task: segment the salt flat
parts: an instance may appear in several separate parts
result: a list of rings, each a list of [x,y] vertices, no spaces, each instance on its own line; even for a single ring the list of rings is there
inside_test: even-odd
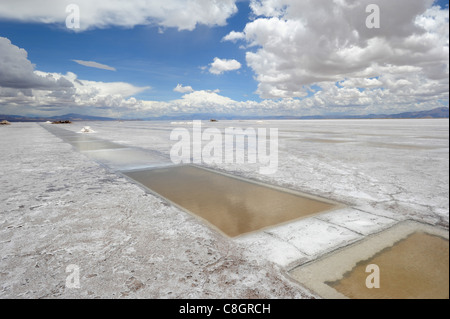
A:
[[[449,230],[449,120],[420,120],[331,120],[309,121],[220,121],[215,123],[203,122],[204,127],[278,128],[279,132],[279,164],[276,174],[265,175],[259,174],[259,164],[212,164],[207,167],[244,178],[314,195],[341,203],[341,209],[254,232],[234,239],[227,238],[191,215],[147,191],[118,173],[120,166],[117,161],[109,166],[98,162],[106,155],[93,151],[81,152],[70,144],[46,130],[43,123],[17,123],[0,129],[2,152],[0,163],[0,298],[253,298],[307,298],[318,297],[287,276],[288,270],[388,228],[404,220],[413,220]],[[170,164],[170,150],[175,142],[170,140],[170,133],[175,128],[193,129],[191,122],[81,122],[58,127],[77,132],[87,125],[96,131],[91,136],[125,146],[121,151],[130,150],[130,154],[150,152],[164,164]],[[78,265],[80,270],[80,288],[70,289],[66,287],[67,265]],[[142,168],[142,160],[135,162]]]

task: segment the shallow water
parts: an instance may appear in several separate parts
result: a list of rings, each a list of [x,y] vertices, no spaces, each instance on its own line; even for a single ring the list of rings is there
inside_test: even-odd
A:
[[[349,273],[345,274],[344,278],[336,282],[327,283],[332,287],[349,298],[368,299],[449,299],[449,241],[440,237],[421,232],[416,232],[393,246],[382,251],[369,260],[359,262]],[[364,272],[369,264],[376,264],[380,270],[380,288],[368,289],[365,284],[368,273]]]
[[[86,142],[95,141],[99,141],[101,140],[90,135],[77,134],[75,135],[69,135],[61,137],[63,140],[69,143],[76,142]]]
[[[112,149],[125,148],[126,146],[121,145],[114,143],[106,141],[70,141],[69,143],[72,145],[80,151],[88,151],[97,150]]]
[[[102,149],[83,152],[84,154],[98,162],[102,163],[107,166],[115,170],[131,170],[149,167],[172,165],[170,159],[143,150],[131,148],[120,148],[116,149]]]
[[[335,204],[284,191],[192,166],[180,166],[169,168],[129,172],[125,174],[168,200],[206,220],[228,236],[233,237],[271,226],[332,209]]]

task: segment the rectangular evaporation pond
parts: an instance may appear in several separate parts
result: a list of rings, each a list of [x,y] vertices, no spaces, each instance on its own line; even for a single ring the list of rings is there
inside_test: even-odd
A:
[[[372,258],[363,262],[359,262],[343,279],[328,284],[339,292],[351,298],[360,299],[449,299],[449,241],[440,237],[420,232],[417,232],[402,240],[391,247],[380,252]],[[376,264],[380,270],[380,288],[368,289],[365,283],[367,277],[366,266]]]
[[[165,166],[172,164],[171,160],[161,156],[155,155],[138,149],[128,148],[121,148],[117,149],[100,150],[85,152],[84,154],[97,161],[102,163],[111,168],[118,170],[127,170],[140,169],[152,167]]]
[[[60,137],[66,140],[73,141],[93,141],[91,140],[97,141],[100,139],[98,138],[94,134],[82,133],[74,133],[76,134],[71,134],[63,135]]]
[[[448,230],[441,228],[410,221],[405,221],[381,232],[365,238],[361,241],[343,248],[323,257],[295,268],[289,272],[292,277],[322,297],[330,299],[344,298],[361,299],[449,299],[449,237]],[[374,287],[375,282],[380,284]]]
[[[61,136],[61,138],[70,143],[75,142],[80,142],[101,141],[101,140],[95,137],[88,135],[87,135],[75,134],[77,135]]]
[[[75,136],[78,135],[74,132],[72,132],[65,130],[58,130],[46,129],[50,132],[55,135],[59,137],[64,137]]]
[[[91,140],[93,141],[68,141],[68,142],[80,151],[90,151],[107,149],[111,149],[126,148],[126,146],[121,145],[107,141],[103,141],[101,140],[97,141]]]
[[[60,131],[52,130],[48,129],[49,132],[60,138],[66,138],[75,137],[78,135],[74,132],[64,131]]]
[[[193,213],[212,224],[228,236],[233,237],[272,226],[315,214],[335,208],[336,204],[322,200],[315,199],[295,193],[247,181],[193,166],[178,166],[169,168],[128,172],[124,174],[177,205]]]

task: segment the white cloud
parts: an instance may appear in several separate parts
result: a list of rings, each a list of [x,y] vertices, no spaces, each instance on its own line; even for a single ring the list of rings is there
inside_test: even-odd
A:
[[[97,63],[99,62],[90,61],[76,60],[72,60],[75,62],[81,65],[88,67],[101,69],[113,71],[115,71],[117,70],[113,67],[103,64]]]
[[[142,0],[138,1],[120,0],[99,0],[95,1],[87,0],[42,0],[38,1],[32,0],[17,0],[13,1],[0,1],[0,18],[25,22],[52,23],[64,25],[67,17],[66,8],[69,4],[77,4],[80,9],[80,30],[96,28],[105,28],[110,26],[131,27],[138,25],[156,24],[162,27],[173,27],[183,30],[192,30],[199,24],[211,26],[221,26],[226,24],[226,20],[237,12],[236,0],[192,0],[188,1],[182,0]]]
[[[0,106],[8,105],[9,107],[20,106],[61,109],[69,107],[120,108],[133,107],[135,100],[133,96],[151,88],[149,87],[138,87],[128,83],[120,82],[104,82],[81,80],[73,73],[62,74],[56,73],[51,73],[35,70],[34,66],[28,59],[26,51],[14,45],[8,39],[0,37]]]
[[[359,1],[347,0],[251,0],[251,6],[255,19],[247,24],[242,32],[231,31],[223,40],[235,41],[244,38],[247,43],[246,61],[256,74],[258,85],[257,92],[262,98],[275,99],[286,99],[297,98],[304,99],[312,107],[317,107],[324,103],[331,107],[340,105],[381,109],[387,105],[403,108],[405,104],[411,107],[435,100],[448,100],[449,50],[449,12],[432,6],[433,0],[363,0]],[[381,10],[381,29],[367,29],[365,22],[368,14],[365,10],[366,6],[373,3],[378,4]],[[312,97],[306,98],[314,86],[320,87]]]
[[[133,117],[183,113],[205,113],[255,115],[311,115],[343,112],[357,114],[398,112],[429,109],[441,106],[448,98],[448,41],[448,10],[440,10],[427,0],[377,0],[382,10],[381,30],[370,30],[365,27],[365,5],[374,1],[334,0],[252,0],[251,5],[255,18],[240,32],[234,31],[224,37],[224,41],[245,41],[247,51],[246,62],[253,69],[258,85],[257,92],[265,101],[236,101],[220,94],[220,90],[210,91],[204,90],[194,91],[192,87],[179,84],[173,90],[183,94],[182,98],[164,102],[139,100],[134,96],[150,88],[119,82],[110,83],[82,80],[72,73],[60,74],[37,71],[27,57],[27,52],[14,45],[6,38],[0,38],[0,105],[7,105],[13,114],[13,107],[60,110],[89,107],[91,112],[104,112],[103,115],[122,114]],[[176,8],[174,0],[167,0],[157,11],[150,13],[136,11],[129,1],[110,2],[111,7],[98,11],[104,1],[94,2],[80,1],[83,28],[106,27],[110,25],[131,26],[138,24],[159,24],[160,28],[173,27],[190,30],[198,23],[213,25],[223,23],[233,10],[234,1],[207,1],[193,0],[185,4],[184,11]],[[42,5],[44,9],[36,8],[36,1],[17,0],[8,4],[8,8],[15,7],[16,11],[3,11],[4,2],[0,3],[0,16],[23,21],[61,22],[65,16],[55,18],[43,11],[54,9]],[[215,58],[211,64],[203,68],[215,74],[241,69],[239,61]],[[197,4],[203,4],[211,16],[220,17],[216,20],[200,15],[191,15]],[[217,9],[222,4],[232,11],[211,13],[213,6]],[[85,5],[93,7],[93,11],[83,13]],[[176,20],[183,11],[186,17]]]
[[[229,60],[225,59],[221,59],[216,57],[212,63],[211,62],[209,72],[213,74],[219,75],[225,72],[237,70],[241,68],[241,62],[240,64],[237,60],[231,59]]]
[[[236,42],[238,40],[246,39],[245,38],[245,34],[241,32],[238,32],[232,31],[221,40],[225,41],[229,41]]]
[[[146,90],[150,89],[150,87],[137,87],[131,84],[123,82],[104,82],[81,80],[77,80],[79,81],[74,81],[75,87],[77,90],[76,94],[81,95],[91,94],[94,93],[98,96],[120,96],[126,98],[140,93]]]
[[[178,84],[174,89],[173,91],[175,92],[182,93],[189,93],[194,91],[192,87],[190,86],[183,86],[182,84]]]
[[[34,66],[28,59],[28,55],[26,51],[12,44],[9,39],[0,36],[0,87],[14,88],[19,89],[28,89],[32,88],[36,89],[67,90],[73,87],[73,84],[63,78],[56,78],[49,74],[39,74],[34,71]]]
[[[235,101],[227,97],[222,96],[214,92],[201,90],[203,91],[196,91],[189,94],[184,95],[181,100],[174,101],[174,103],[184,104],[190,106],[201,105],[203,106],[207,105],[213,108],[217,108],[217,107],[231,104]]]

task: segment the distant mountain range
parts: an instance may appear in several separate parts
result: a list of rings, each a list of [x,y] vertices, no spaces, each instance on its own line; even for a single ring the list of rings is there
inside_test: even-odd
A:
[[[358,115],[328,115],[306,116],[242,116],[203,114],[192,114],[172,116],[164,116],[151,118],[135,119],[147,121],[156,120],[160,121],[179,120],[207,120],[214,119],[218,120],[247,119],[281,119],[297,119],[301,120],[316,119],[410,119],[433,118],[449,118],[449,107],[440,107],[428,111],[408,112],[396,114],[380,114]],[[92,116],[76,114],[68,114],[59,116],[47,117],[32,117],[13,115],[4,115],[0,114],[0,121],[5,120],[12,122],[34,122],[57,121],[69,120],[73,122],[76,121],[116,121],[121,119]]]
[[[426,111],[408,112],[393,114],[380,114],[358,115],[340,115],[310,116],[302,117],[302,119],[410,119],[433,118],[449,118],[449,108],[445,107],[441,107]]]
[[[91,116],[85,115],[75,114],[71,113],[71,114],[49,117],[34,117],[28,116],[10,115],[6,115],[0,114],[0,120],[6,120],[10,122],[30,122],[63,121],[67,120],[74,121],[113,121],[118,119],[103,117]]]

